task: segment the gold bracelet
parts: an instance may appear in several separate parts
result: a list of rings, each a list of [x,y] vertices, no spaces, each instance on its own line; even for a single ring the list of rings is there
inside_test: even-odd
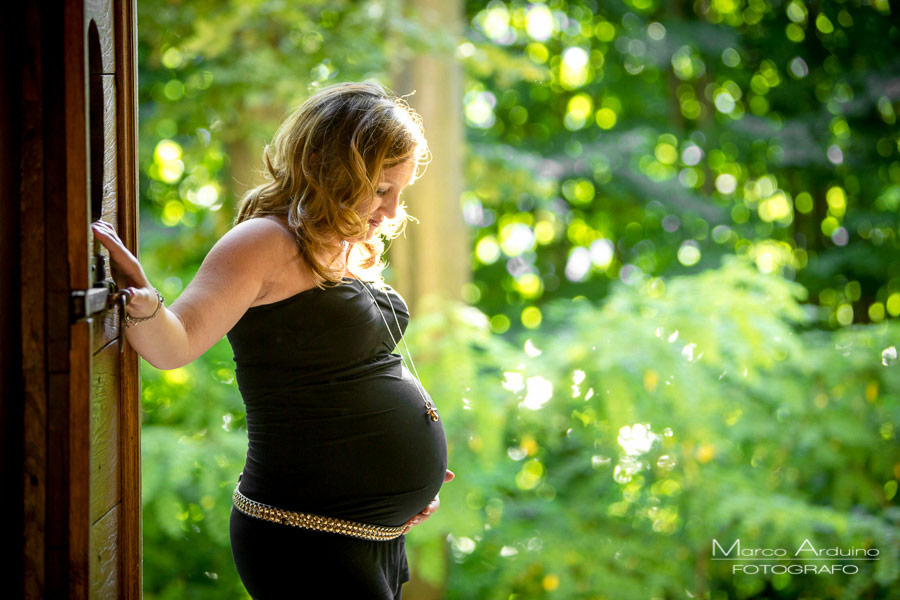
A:
[[[145,317],[137,317],[137,318],[130,316],[126,311],[124,314],[124,321],[126,328],[140,322],[154,318],[159,312],[164,302],[164,298],[158,290],[154,288],[156,294],[158,299],[158,303],[156,309],[153,314]]]

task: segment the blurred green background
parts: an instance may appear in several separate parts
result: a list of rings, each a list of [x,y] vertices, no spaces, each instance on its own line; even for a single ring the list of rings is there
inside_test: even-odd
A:
[[[900,34],[896,7],[884,0],[814,2],[766,0],[452,1],[462,20],[461,32],[426,25],[427,0],[190,0],[139,1],[141,258],[150,279],[171,303],[191,280],[208,249],[230,228],[237,198],[283,115],[317,85],[372,77],[394,87],[407,61],[422,53],[453,58],[463,73],[465,187],[458,204],[469,230],[471,278],[455,301],[413,318],[407,335],[420,375],[444,417],[455,480],[442,489],[439,513],[407,536],[413,581],[404,588],[405,599],[900,598],[900,445],[900,377],[896,347],[900,339]],[[144,594],[151,599],[246,598],[232,562],[228,539],[229,498],[246,450],[246,431],[230,348],[225,338],[192,365],[165,372],[142,363]],[[733,574],[730,562],[712,560],[712,542],[795,551],[805,539],[815,547],[878,550],[877,560],[797,563],[857,566],[857,574]]]

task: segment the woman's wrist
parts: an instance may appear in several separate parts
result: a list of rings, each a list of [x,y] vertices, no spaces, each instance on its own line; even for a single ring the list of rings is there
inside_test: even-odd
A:
[[[134,325],[138,323],[152,319],[157,316],[162,308],[165,299],[157,289],[153,288],[156,296],[156,307],[153,313],[146,316],[136,317],[132,316],[126,311],[124,315],[124,321],[126,328]]]

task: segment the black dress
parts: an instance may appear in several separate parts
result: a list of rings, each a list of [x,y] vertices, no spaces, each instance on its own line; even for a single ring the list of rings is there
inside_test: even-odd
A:
[[[340,285],[327,289],[314,288],[270,304],[251,307],[227,335],[233,349],[238,385],[246,407],[249,446],[239,490],[252,500],[285,509],[386,526],[400,526],[428,505],[441,487],[447,466],[447,447],[442,423],[428,417],[423,397],[431,398],[404,366],[388,332],[398,341],[409,320],[408,308],[399,293],[387,286],[382,290],[355,278],[344,277]],[[403,536],[390,541],[369,541],[333,533],[317,532],[271,523],[247,516],[232,508],[230,531],[232,550],[238,573],[252,598],[400,598],[401,584],[410,579]]]

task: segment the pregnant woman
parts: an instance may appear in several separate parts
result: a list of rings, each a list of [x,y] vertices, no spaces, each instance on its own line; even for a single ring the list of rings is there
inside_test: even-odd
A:
[[[237,382],[246,407],[249,445],[245,466],[234,493],[230,525],[232,552],[239,575],[252,598],[401,598],[401,585],[409,579],[404,534],[439,508],[438,489],[454,476],[447,468],[447,447],[440,414],[402,355],[396,354],[410,315],[402,297],[382,280],[384,240],[399,236],[408,217],[399,200],[401,191],[414,180],[428,153],[419,116],[403,101],[373,83],[333,85],[314,94],[282,124],[264,155],[268,181],[241,199],[235,226],[214,245],[190,284],[170,308],[147,279],[139,262],[122,244],[110,224],[95,222],[93,232],[110,253],[118,286],[133,292],[126,319],[126,340],[153,366],[167,370],[192,362],[226,334],[233,348]]]

